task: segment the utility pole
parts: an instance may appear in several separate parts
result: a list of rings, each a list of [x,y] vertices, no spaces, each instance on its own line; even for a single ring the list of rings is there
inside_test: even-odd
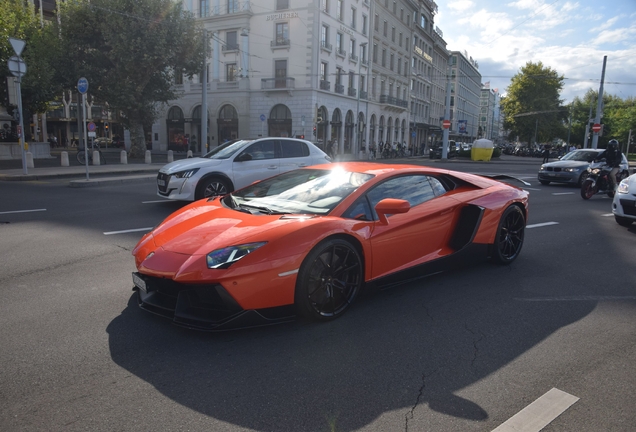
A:
[[[588,137],[589,135],[590,123],[592,119],[592,112],[593,106],[591,103],[588,118],[586,122],[586,126],[584,139],[584,143],[583,148],[588,148],[588,142],[589,138]]]
[[[450,111],[451,89],[451,62],[452,56],[450,56],[448,60],[447,71],[447,84],[446,91],[445,110],[445,114],[444,119],[450,121]],[[443,128],[442,157],[440,158],[445,161],[448,157],[449,137],[450,127],[446,128]]]
[[[203,32],[203,37],[205,49],[205,55],[203,63],[201,78],[202,90],[201,117],[201,130],[200,135],[201,155],[206,154],[208,150],[207,146],[208,128],[208,115],[207,92],[207,56],[208,50],[207,31],[204,27]]]
[[[595,124],[599,124],[602,116],[603,102],[603,89],[604,81],[606,66],[607,56],[604,56],[602,72],[600,85],[598,98],[596,115],[595,120]],[[594,132],[592,140],[592,148],[597,150],[598,144],[598,138],[599,132]]]

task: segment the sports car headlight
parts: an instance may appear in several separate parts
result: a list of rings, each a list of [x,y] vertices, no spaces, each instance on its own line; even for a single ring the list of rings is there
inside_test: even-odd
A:
[[[199,168],[196,168],[188,170],[179,172],[172,174],[174,177],[179,178],[185,178],[185,179],[189,178],[198,172]]]
[[[211,269],[226,269],[232,264],[259,248],[266,244],[268,242],[256,242],[258,243],[253,243],[234,246],[216,250],[209,253],[206,258],[207,260],[207,267]]]
[[[544,171],[545,169],[545,165],[541,165],[540,167],[540,171]]]
[[[622,180],[617,189],[617,192],[621,194],[625,194],[629,193],[629,188],[628,183],[626,180]]]

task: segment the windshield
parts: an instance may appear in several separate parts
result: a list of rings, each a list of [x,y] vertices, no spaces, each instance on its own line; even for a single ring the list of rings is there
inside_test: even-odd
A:
[[[599,152],[582,150],[576,150],[567,154],[560,159],[561,160],[583,161],[590,162],[598,156]]]
[[[251,142],[247,140],[232,140],[234,141],[229,141],[215,148],[203,156],[204,158],[215,159],[227,159],[237,152],[238,150],[242,149],[245,144]]]
[[[325,215],[360,186],[375,176],[364,173],[349,172],[337,168],[332,170],[320,169],[304,169],[291,171],[254,184],[229,195],[224,201],[229,206],[238,210],[255,210],[269,214],[279,214],[284,213]]]

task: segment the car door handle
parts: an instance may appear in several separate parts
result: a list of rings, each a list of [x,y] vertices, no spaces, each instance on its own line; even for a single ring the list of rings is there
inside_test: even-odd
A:
[[[305,163],[299,163],[298,166],[301,167],[306,167],[310,165],[306,163]]]

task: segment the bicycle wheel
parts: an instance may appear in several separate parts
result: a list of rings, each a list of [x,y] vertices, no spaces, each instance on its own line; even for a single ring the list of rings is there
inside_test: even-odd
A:
[[[83,151],[78,151],[76,156],[78,161],[81,165],[85,165],[86,161],[86,155],[85,151],[81,150]]]

